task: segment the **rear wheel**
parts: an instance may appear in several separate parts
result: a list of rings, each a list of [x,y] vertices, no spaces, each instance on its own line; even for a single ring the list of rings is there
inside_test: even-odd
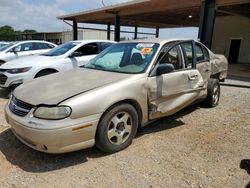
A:
[[[137,112],[133,106],[129,104],[125,103],[124,104],[120,104],[109,109],[103,116],[98,126],[97,132],[96,135],[96,146],[101,150],[108,153],[111,153],[119,151],[125,148],[131,144],[134,137],[137,131],[138,125],[138,117]]]
[[[208,84],[207,90],[207,94],[206,103],[208,107],[214,107],[218,105],[220,96],[220,87],[219,80],[215,79],[209,79]]]
[[[36,78],[44,76],[58,72],[55,70],[44,70],[39,72],[38,72],[35,77]]]

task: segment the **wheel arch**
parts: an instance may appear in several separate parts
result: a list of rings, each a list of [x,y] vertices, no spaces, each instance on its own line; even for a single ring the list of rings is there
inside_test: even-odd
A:
[[[57,69],[53,68],[44,68],[39,70],[34,74],[34,78],[36,78],[36,76],[40,73],[44,71],[53,71],[54,73],[59,72]]]
[[[138,126],[139,128],[142,121],[143,116],[142,109],[140,105],[136,100],[132,99],[123,99],[125,100],[118,101],[111,105],[107,108],[106,109],[101,116],[99,121],[98,123],[98,127],[100,122],[100,121],[109,109],[110,109],[116,106],[126,103],[132,105],[135,109],[138,115],[138,124],[139,124]],[[96,138],[96,133],[95,136]]]

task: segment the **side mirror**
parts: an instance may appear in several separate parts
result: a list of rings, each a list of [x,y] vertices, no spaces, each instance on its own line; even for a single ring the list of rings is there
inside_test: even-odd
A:
[[[175,69],[173,65],[171,64],[160,64],[157,68],[157,72],[156,70],[157,76],[168,73],[173,72]]]
[[[70,56],[69,54],[69,58],[71,58],[78,57],[84,55],[80,52],[73,52]]]

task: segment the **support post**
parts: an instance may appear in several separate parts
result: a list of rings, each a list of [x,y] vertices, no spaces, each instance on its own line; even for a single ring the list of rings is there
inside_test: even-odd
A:
[[[213,33],[215,20],[216,14],[216,5],[215,0],[202,0],[201,11],[200,20],[199,31],[199,35],[198,37],[202,43],[206,45],[209,48],[211,48],[212,44]]]
[[[108,24],[107,25],[107,40],[110,40],[111,38],[111,27],[110,23]]]
[[[115,41],[119,42],[120,40],[120,16],[116,14],[115,17]]]
[[[75,21],[73,21],[73,40],[78,40],[78,29],[77,22]]]
[[[156,38],[159,38],[159,27],[156,27],[156,36],[155,34]]]
[[[135,26],[134,37],[134,39],[137,39],[138,31],[138,26]]]

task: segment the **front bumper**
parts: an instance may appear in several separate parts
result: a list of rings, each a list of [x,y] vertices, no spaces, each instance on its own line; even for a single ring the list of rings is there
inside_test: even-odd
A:
[[[17,85],[21,84],[25,81],[30,79],[33,78],[31,74],[29,72],[14,74],[12,74],[4,72],[0,72],[0,87],[5,88],[7,88],[13,85]]]
[[[48,153],[64,153],[78,150],[88,148],[94,146],[95,142],[95,135],[98,122],[101,114],[91,116],[74,120],[74,119],[66,118],[68,119],[57,121],[42,120],[32,117],[30,113],[24,117],[20,117],[13,114],[9,109],[8,105],[5,105],[5,111],[6,121],[10,124],[13,132],[19,140],[28,146],[36,150]],[[55,126],[49,124],[53,124],[58,123],[55,129],[50,128]],[[42,129],[36,127],[43,127]]]

